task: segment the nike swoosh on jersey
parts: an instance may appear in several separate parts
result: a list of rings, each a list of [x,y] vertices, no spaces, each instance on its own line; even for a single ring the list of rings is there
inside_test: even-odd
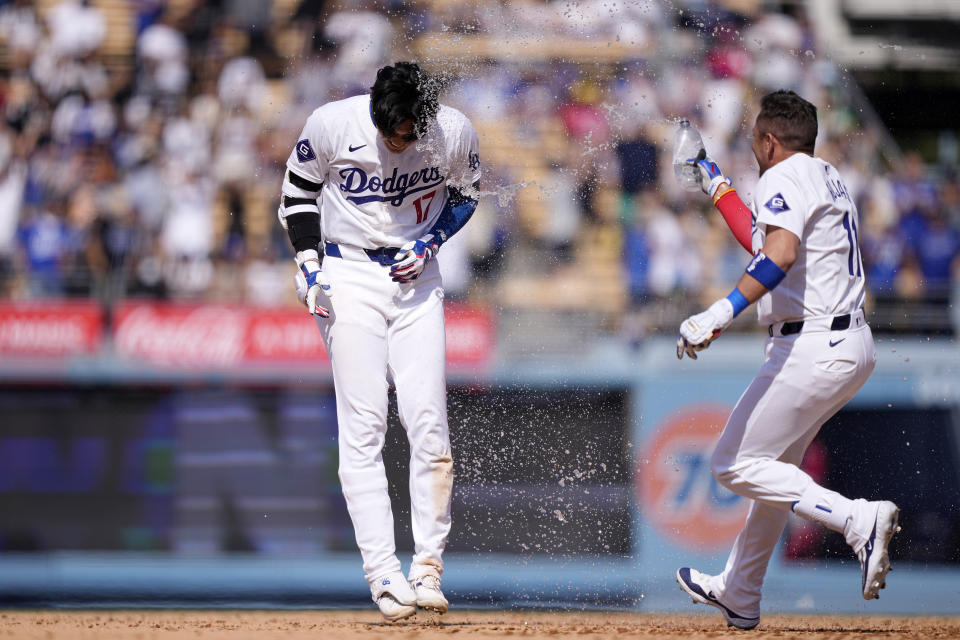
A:
[[[829,341],[829,345],[830,347],[834,347],[842,342],[847,338],[842,338],[834,342],[833,340]]]
[[[368,145],[364,144],[361,144],[363,145],[353,146],[351,145],[347,147],[350,152],[354,152]]]

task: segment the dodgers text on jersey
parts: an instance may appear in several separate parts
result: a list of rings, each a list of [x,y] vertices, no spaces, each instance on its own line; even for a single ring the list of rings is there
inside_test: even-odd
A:
[[[338,172],[341,179],[339,187],[342,192],[356,195],[345,196],[347,200],[359,205],[376,201],[388,202],[394,206],[400,206],[408,195],[436,187],[446,180],[439,167],[433,166],[409,173],[399,173],[396,167],[389,177],[382,179],[376,176],[369,176],[363,169],[356,167],[342,169]]]

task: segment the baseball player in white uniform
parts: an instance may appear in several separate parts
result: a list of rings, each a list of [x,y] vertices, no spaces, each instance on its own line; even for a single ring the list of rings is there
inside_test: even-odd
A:
[[[701,183],[745,247],[742,229],[751,228],[753,258],[731,294],[681,323],[677,355],[696,358],[747,305],[757,302],[760,323],[769,327],[764,364],[731,413],[711,459],[711,471],[721,485],[754,501],[722,573],[712,576],[684,566],[675,575],[681,587],[694,601],[718,607],[730,625],[747,630],[759,624],[762,579],[790,512],[843,534],[861,563],[863,598],[877,598],[889,570],[888,543],[898,528],[898,507],[890,501],[853,500],[820,486],[798,467],[805,451],[823,424],[853,397],[873,371],[876,358],[871,330],[864,320],[864,276],[858,243],[859,215],[848,191],[833,165],[813,156],[817,129],[816,107],[792,92],[780,91],[764,96],[753,132],[752,148],[759,165],[760,179],[754,194],[752,224],[744,224],[751,215],[714,162],[700,157]]]
[[[419,607],[444,613],[449,605],[440,588],[441,556],[449,534],[453,467],[447,422],[443,288],[435,255],[444,242],[468,221],[477,205],[480,172],[477,133],[462,112],[437,103],[437,84],[414,63],[402,62],[380,69],[370,93],[325,104],[312,112],[288,161],[278,215],[296,251],[298,293],[322,333],[331,362],[336,393],[339,440],[339,476],[373,598],[386,620],[395,621],[414,615]],[[387,428],[388,373],[395,384],[400,419],[411,443],[410,484],[415,555],[406,578],[395,553],[394,524],[381,452]]]

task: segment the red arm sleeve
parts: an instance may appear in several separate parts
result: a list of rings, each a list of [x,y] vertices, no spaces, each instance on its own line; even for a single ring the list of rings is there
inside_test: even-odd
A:
[[[719,197],[714,204],[721,214],[736,239],[751,255],[753,254],[752,243],[751,225],[752,215],[750,210],[742,201],[736,193],[736,189],[730,188]]]

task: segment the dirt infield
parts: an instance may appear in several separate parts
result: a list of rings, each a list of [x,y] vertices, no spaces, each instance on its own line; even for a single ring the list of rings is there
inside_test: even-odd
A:
[[[734,637],[756,639],[764,638],[841,639],[893,638],[912,639],[960,638],[960,618],[921,618],[917,617],[782,615],[765,616],[756,631],[746,632],[728,629],[719,614],[698,615],[580,612],[537,612],[453,611],[444,616],[419,614],[410,624],[382,624],[378,611],[362,611],[0,611],[0,639],[32,640],[71,639],[83,640],[170,639],[312,639],[396,638],[424,640],[464,637],[485,638],[516,636],[527,638],[554,638],[568,636],[587,639],[614,638],[656,638],[661,640]]]

